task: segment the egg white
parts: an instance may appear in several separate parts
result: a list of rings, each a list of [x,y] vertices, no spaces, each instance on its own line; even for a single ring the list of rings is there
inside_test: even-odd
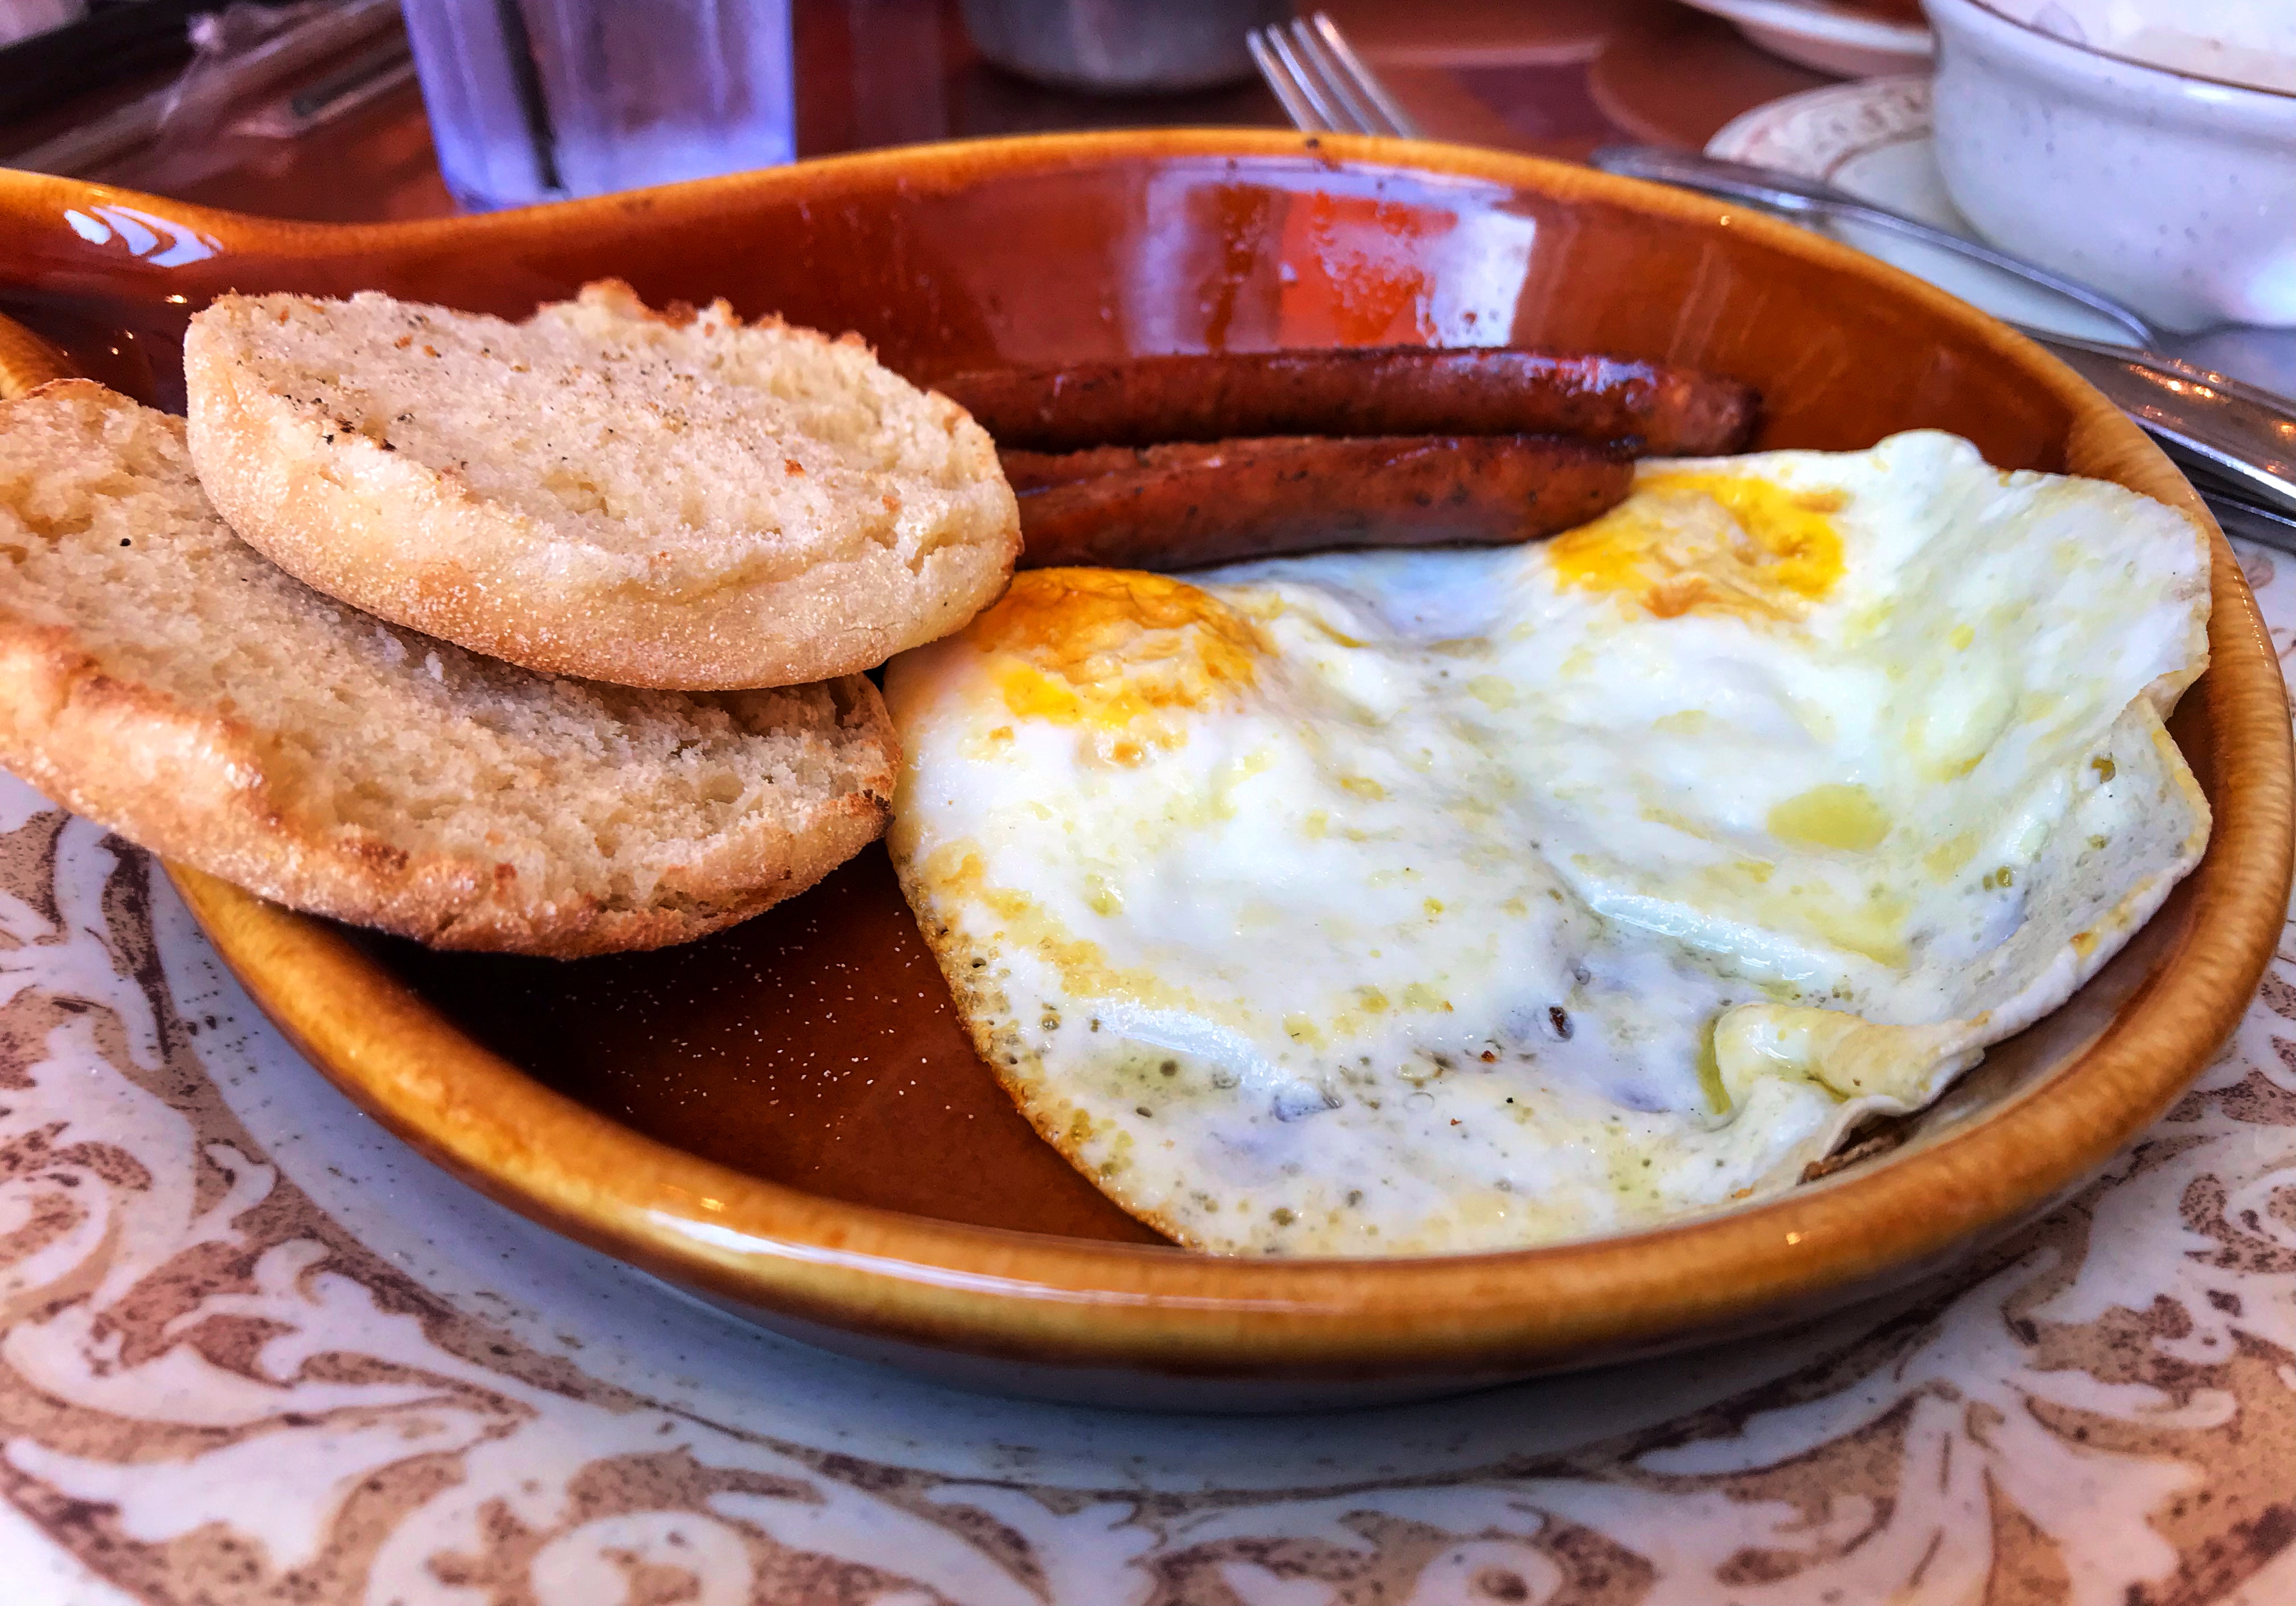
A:
[[[1994,1042],[2055,1006],[2141,923],[2205,845],[2206,806],[2160,722],[2205,660],[2207,548],[2181,514],[2107,484],[1990,470],[1965,441],[1916,432],[1865,452],[1648,463],[1620,511],[1556,542],[1511,549],[1358,553],[1253,564],[1183,580],[1103,570],[1031,573],[968,631],[895,660],[886,692],[907,752],[890,840],[897,870],[982,1053],[1037,1127],[1117,1200],[1188,1243],[1224,1251],[1385,1255],[1505,1248],[1628,1228],[1786,1187],[1867,1113],[1919,1107]]]

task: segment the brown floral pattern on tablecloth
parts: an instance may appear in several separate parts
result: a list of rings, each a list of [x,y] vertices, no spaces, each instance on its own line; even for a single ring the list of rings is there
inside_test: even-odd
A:
[[[375,1606],[736,1606],[754,1602],[1350,1606],[1417,1601],[1590,1606],[1909,1602],[2193,1606],[2229,1598],[2296,1548],[2296,937],[2290,938],[2237,1037],[2169,1117],[2077,1200],[1988,1256],[1966,1282],[1842,1343],[1801,1333],[1768,1341],[1809,1348],[1779,1375],[1660,1424],[1570,1448],[1423,1477],[1273,1489],[1153,1493],[1125,1479],[967,1479],[705,1419],[545,1355],[400,1272],[280,1172],[227,1104],[201,1057],[216,1020],[185,1014],[160,962],[147,860],[13,787],[0,801],[0,1495],[94,1576],[149,1603],[361,1602]],[[2284,655],[2296,600],[2258,553],[2246,560]]]

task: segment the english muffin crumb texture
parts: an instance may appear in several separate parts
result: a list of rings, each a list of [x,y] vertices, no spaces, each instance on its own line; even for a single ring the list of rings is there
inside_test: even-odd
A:
[[[644,685],[695,688],[787,684],[858,670],[959,627],[1001,590],[1019,546],[1017,510],[988,436],[954,402],[918,389],[878,363],[865,345],[766,320],[744,326],[723,303],[681,318],[651,314],[624,285],[606,283],[518,324],[364,293],[339,302],[290,296],[223,297],[196,317],[186,342],[192,448],[210,496],[241,534],[301,578],[377,613],[529,667]]]
[[[280,900],[453,946],[581,953],[675,941],[742,917],[808,885],[879,832],[896,750],[875,690],[862,677],[774,690],[693,695],[636,690],[528,672],[370,617],[301,585],[240,541],[209,505],[191,469],[180,423],[83,381],[65,381],[0,408],[0,737],[8,766],[65,803],[145,845]]]

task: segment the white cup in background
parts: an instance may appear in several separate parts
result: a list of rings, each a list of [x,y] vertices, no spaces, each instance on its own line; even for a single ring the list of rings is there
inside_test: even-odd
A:
[[[1956,205],[1990,242],[2126,299],[2165,328],[2185,332],[2228,323],[2296,327],[2296,93],[2237,85],[2117,56],[2072,39],[2087,37],[2067,4],[2095,11],[2079,0],[1999,0],[2005,7],[2038,8],[2036,27],[1973,0],[1924,0],[1939,42],[1934,113],[1938,165]],[[2179,17],[2208,14],[2183,4]],[[2219,60],[2253,60],[2234,50]]]

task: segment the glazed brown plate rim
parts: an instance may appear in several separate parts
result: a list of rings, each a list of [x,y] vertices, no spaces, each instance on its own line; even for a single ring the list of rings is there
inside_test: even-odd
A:
[[[1612,1356],[1686,1331],[1711,1331],[1952,1256],[1987,1228],[2026,1217],[2089,1176],[2176,1098],[2239,1019],[2283,925],[2290,850],[2289,728],[2276,659],[2233,553],[2169,462],[2078,377],[2011,331],[1897,270],[1790,225],[1687,194],[1507,152],[1398,142],[1236,131],[1159,131],[972,142],[863,155],[549,209],[452,222],[336,227],[274,223],[153,201],[204,230],[324,259],[355,251],[500,240],[547,217],[558,231],[633,206],[666,217],[726,215],[744,194],[799,196],[889,170],[922,191],[961,187],[975,171],[1041,172],[1119,159],[1300,158],[1525,189],[1734,231],[1917,302],[2057,389],[2074,414],[2068,452],[2197,517],[2211,530],[2211,669],[2186,697],[2205,699],[2218,734],[2218,832],[2192,881],[2187,930],[2097,1040],[2035,1086],[1906,1155],[1853,1168],[1763,1202],[1620,1236],[1473,1255],[1398,1258],[1250,1259],[975,1226],[833,1200],[739,1172],[648,1138],[549,1089],[472,1041],[339,931],[184,869],[169,867],[193,914],[260,1004],[318,1068],[388,1126],[483,1190],[594,1246],[718,1294],[799,1317],[975,1354],[1168,1370],[1516,1366],[1601,1348]],[[97,187],[28,176],[5,187],[48,202],[138,199]]]

